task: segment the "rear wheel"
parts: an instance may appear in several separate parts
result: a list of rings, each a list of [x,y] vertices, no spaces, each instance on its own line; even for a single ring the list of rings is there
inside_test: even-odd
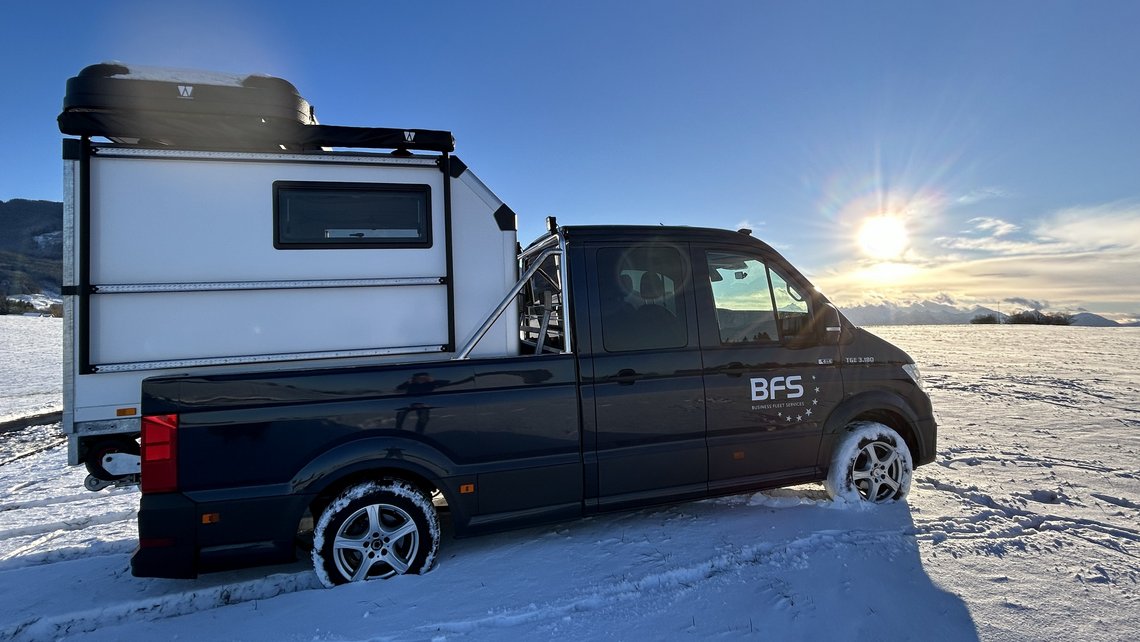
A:
[[[910,451],[904,440],[897,432],[885,425],[873,422],[863,422],[850,425],[841,437],[833,456],[826,483],[827,492],[834,498],[853,502],[882,503],[905,499],[910,489],[913,467]]]
[[[440,537],[438,518],[430,497],[406,482],[398,481],[365,482],[347,489],[325,509],[315,527],[312,560],[318,576],[326,586],[411,573],[427,572],[434,563]]]

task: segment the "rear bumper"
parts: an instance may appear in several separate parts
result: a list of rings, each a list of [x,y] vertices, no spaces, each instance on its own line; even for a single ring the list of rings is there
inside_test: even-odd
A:
[[[139,544],[130,561],[133,576],[181,579],[193,579],[200,573],[239,567],[292,561],[295,557],[296,538],[299,521],[308,503],[308,496],[292,496],[198,502],[183,493],[143,494],[138,517]]]
[[[191,579],[197,577],[196,504],[181,494],[143,494],[138,515],[139,543],[131,559],[131,573],[137,577],[153,577],[179,579]]]

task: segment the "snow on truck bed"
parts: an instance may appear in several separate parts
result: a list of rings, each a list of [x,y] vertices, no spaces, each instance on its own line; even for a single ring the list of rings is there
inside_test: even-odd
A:
[[[35,428],[0,436],[0,527],[0,639],[228,639],[232,640],[503,639],[808,639],[821,638],[950,640],[1133,639],[1140,626],[1140,374],[1140,329],[998,326],[875,327],[874,331],[908,350],[920,363],[940,419],[938,461],[917,469],[908,503],[867,509],[831,502],[817,485],[621,513],[459,541],[445,535],[438,568],[425,575],[323,590],[306,563],[206,575],[195,581],[139,579],[129,575],[137,491],[83,491],[83,469],[66,467],[65,446],[57,445],[15,460],[9,458],[17,433],[24,453],[56,441],[58,427]],[[26,375],[18,391],[0,389],[0,400],[38,409],[41,388]],[[28,362],[0,352],[0,365]]]

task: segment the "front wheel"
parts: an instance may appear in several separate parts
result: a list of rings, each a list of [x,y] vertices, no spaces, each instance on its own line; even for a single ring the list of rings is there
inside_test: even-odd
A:
[[[913,467],[911,454],[906,443],[896,431],[885,425],[873,422],[854,423],[841,435],[833,455],[826,483],[827,491],[832,498],[852,502],[881,503],[905,499],[910,489]]]
[[[411,573],[427,572],[434,563],[440,537],[438,517],[429,497],[410,484],[400,481],[364,482],[346,489],[324,511],[314,529],[313,564],[317,575],[326,586]]]

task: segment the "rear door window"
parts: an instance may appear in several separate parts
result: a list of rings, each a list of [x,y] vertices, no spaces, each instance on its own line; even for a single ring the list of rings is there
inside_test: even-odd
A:
[[[608,352],[677,348],[684,347],[688,344],[688,328],[683,284],[687,280],[688,268],[679,250],[668,246],[649,246],[630,248],[600,248],[597,254],[603,347]]]

